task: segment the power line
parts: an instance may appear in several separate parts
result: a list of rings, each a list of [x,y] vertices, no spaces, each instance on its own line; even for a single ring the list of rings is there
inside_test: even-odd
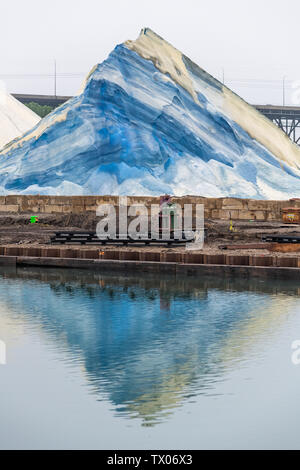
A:
[[[0,74],[0,78],[5,79],[31,79],[35,78],[39,79],[41,78],[52,79],[55,77],[55,73],[51,74]],[[86,73],[57,73],[56,76],[58,78],[76,78],[84,76],[86,76]]]
[[[256,82],[257,83],[282,83],[282,79],[263,79],[257,78],[259,79],[253,78],[226,78],[226,82],[230,81],[231,82],[252,83]],[[40,73],[36,73],[26,74],[22,73],[4,74],[0,74],[0,78],[14,78],[19,77],[23,78],[42,77],[54,78],[55,72],[53,73],[46,73],[48,74]],[[88,74],[85,72],[64,72],[62,73],[56,73],[57,77],[76,77],[85,76]],[[286,80],[286,82],[292,83],[296,80]]]
[[[253,88],[268,89],[282,89],[282,79],[265,79],[243,78],[227,78],[225,83],[233,86]],[[13,79],[11,80],[20,79],[51,79],[55,81],[55,79],[72,79],[85,77],[87,74],[83,72],[76,72],[78,73],[71,72],[57,73],[54,68],[54,73],[50,73],[44,74],[43,73],[25,74],[18,73],[12,74],[0,74],[0,79]],[[285,88],[287,89],[292,88],[292,84],[296,81],[294,80],[285,80]],[[224,74],[221,80],[224,81]]]
[[[290,94],[295,87],[295,83],[299,83],[298,80],[276,79],[244,78],[226,78],[226,85],[228,86],[237,93],[242,95],[252,90],[255,94],[255,90],[263,92],[271,92],[276,93],[279,97],[279,92],[282,96],[283,103],[285,102],[287,94]],[[88,75],[84,72],[64,72],[58,73],[56,69],[56,61],[54,61],[54,73],[22,73],[0,74],[0,80],[53,80],[54,86],[54,94],[57,95],[57,87],[58,81],[63,80],[82,79]],[[225,71],[222,67],[222,81],[225,82]]]

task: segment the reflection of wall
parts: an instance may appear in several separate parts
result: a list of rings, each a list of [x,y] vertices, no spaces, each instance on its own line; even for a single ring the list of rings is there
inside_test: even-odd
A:
[[[264,291],[276,292],[281,286],[275,282],[269,284],[222,280],[166,277],[123,277],[78,271],[30,270],[18,270],[18,281],[13,273],[0,283],[0,295],[8,310],[15,318],[17,311],[22,319],[33,323],[44,331],[60,347],[66,348],[78,358],[84,365],[87,376],[97,394],[107,396],[115,405],[120,412],[142,417],[146,424],[151,424],[175,406],[179,406],[185,396],[205,391],[214,384],[210,380],[218,380],[230,358],[228,354],[228,345],[235,344],[243,337],[243,347],[245,351],[248,341],[254,342],[259,331],[274,325],[284,312],[279,310],[276,317],[268,316],[268,323],[257,322],[255,329],[247,329],[257,317],[262,319],[265,311],[274,306],[277,298],[270,298]],[[297,287],[290,283],[280,289],[293,292]],[[168,310],[159,308],[167,302]],[[286,306],[293,301],[288,296]]]

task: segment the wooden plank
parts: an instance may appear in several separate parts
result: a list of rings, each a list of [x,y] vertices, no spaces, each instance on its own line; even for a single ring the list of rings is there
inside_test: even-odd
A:
[[[290,252],[300,252],[300,243],[270,243],[269,246],[268,251],[273,252],[289,253]]]
[[[247,244],[241,244],[225,245],[221,245],[220,244],[219,249],[226,250],[234,250],[261,249],[268,249],[270,243],[249,243]]]

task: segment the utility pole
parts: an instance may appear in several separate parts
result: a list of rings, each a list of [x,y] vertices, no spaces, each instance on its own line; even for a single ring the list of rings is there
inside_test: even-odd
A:
[[[56,63],[56,59],[54,59],[54,95],[56,99],[57,93],[57,78]]]

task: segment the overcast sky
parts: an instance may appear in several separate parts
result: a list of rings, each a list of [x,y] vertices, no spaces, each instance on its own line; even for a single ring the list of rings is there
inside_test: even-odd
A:
[[[221,80],[224,68],[225,83],[250,102],[282,104],[282,80],[286,75],[286,103],[296,105],[292,87],[294,81],[300,80],[299,51],[299,30],[300,4],[299,0],[129,0],[1,0],[0,55],[0,79],[5,81],[10,92],[23,93],[53,94],[53,80],[49,75],[53,74],[54,62],[56,57],[58,75],[57,94],[71,95],[78,89],[82,80],[92,66],[104,60],[116,45],[128,39],[135,39],[142,27],[150,27],[214,76]]]

